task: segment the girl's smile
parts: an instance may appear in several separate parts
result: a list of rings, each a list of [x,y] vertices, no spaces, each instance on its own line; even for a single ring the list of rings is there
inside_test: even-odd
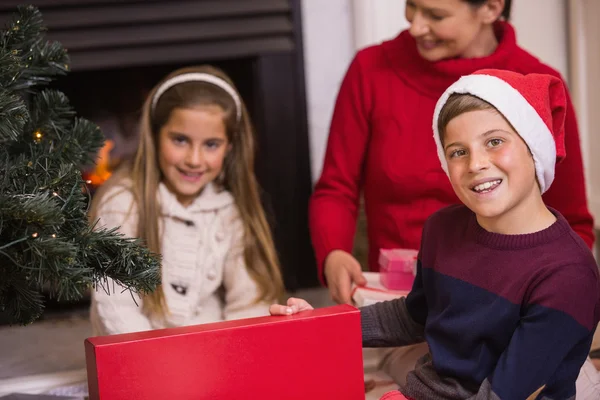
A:
[[[219,106],[203,106],[195,108],[176,108],[172,111],[168,121],[160,130],[158,157],[164,183],[175,194],[182,205],[187,206],[198,196],[204,187],[218,177],[222,170],[225,157],[230,147],[224,123],[224,112]]]

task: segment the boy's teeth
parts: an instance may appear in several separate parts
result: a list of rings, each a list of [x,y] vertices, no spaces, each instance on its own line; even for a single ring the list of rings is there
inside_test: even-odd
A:
[[[496,185],[501,183],[501,180],[495,180],[497,181],[488,182],[478,185],[473,188],[474,191],[478,192],[486,190]]]

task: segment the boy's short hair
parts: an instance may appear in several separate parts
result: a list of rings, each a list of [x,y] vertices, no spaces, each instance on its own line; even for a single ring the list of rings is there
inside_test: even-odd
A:
[[[465,113],[473,111],[488,110],[493,111],[501,115],[493,105],[486,101],[476,96],[469,94],[462,94],[454,93],[449,96],[447,101],[442,108],[438,117],[437,124],[441,142],[444,143],[445,130],[450,121],[459,116]]]

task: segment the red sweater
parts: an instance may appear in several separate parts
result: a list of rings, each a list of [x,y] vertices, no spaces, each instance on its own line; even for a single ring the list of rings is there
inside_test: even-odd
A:
[[[494,53],[487,57],[471,59],[451,59],[433,63],[424,60],[418,53],[414,40],[406,30],[394,39],[358,52],[350,66],[340,88],[332,120],[323,170],[310,202],[310,229],[321,279],[325,257],[337,248],[351,253],[361,192],[364,193],[369,245],[369,268],[378,271],[377,257],[380,248],[419,248],[422,228],[427,218],[441,208],[459,202],[451,187],[448,177],[441,168],[433,138],[432,123],[433,111],[437,100],[444,90],[460,77],[484,68],[506,69],[522,73],[544,73],[560,76],[557,71],[542,63],[517,45],[514,29],[507,23],[498,23],[496,28],[499,45]],[[559,211],[590,248],[594,242],[593,220],[587,206],[584,177],[577,124],[572,104],[569,97],[565,130],[566,158],[556,169],[555,181],[543,197],[546,203]]]

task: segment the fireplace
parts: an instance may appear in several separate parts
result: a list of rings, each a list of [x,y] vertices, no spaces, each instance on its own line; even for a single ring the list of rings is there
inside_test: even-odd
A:
[[[41,9],[50,40],[58,40],[68,49],[71,60],[71,72],[54,83],[55,87],[65,92],[78,114],[100,124],[110,138],[112,128],[120,132],[111,155],[125,156],[135,150],[135,138],[131,134],[144,96],[157,81],[169,72],[182,66],[209,63],[221,68],[231,76],[247,104],[256,129],[258,141],[257,176],[264,193],[264,203],[269,214],[287,290],[317,286],[316,268],[308,234],[307,209],[311,185],[304,78],[300,7],[300,0],[35,0],[33,4]],[[5,23],[21,1],[5,0],[0,4],[0,21]]]

